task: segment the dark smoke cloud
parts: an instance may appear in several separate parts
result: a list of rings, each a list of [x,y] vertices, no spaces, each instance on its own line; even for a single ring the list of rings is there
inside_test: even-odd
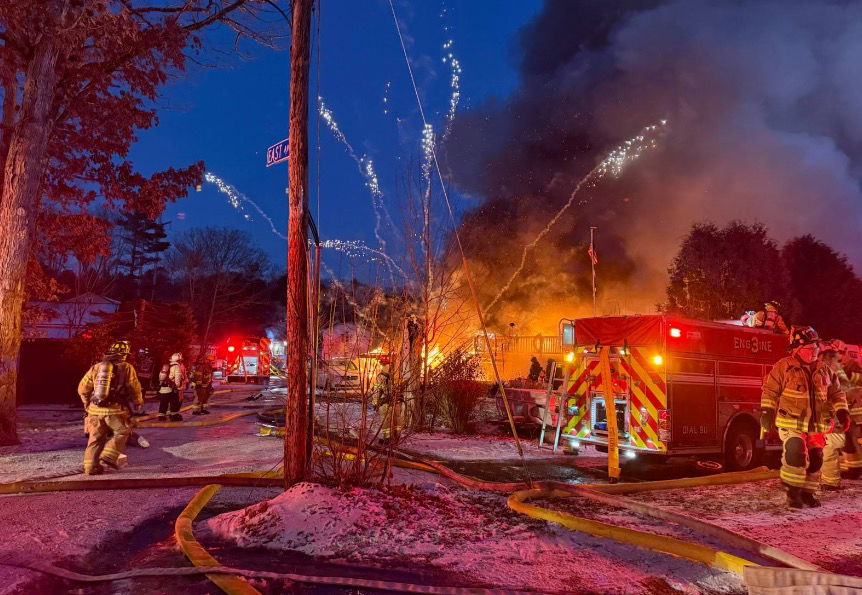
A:
[[[549,0],[536,20],[521,31],[520,50],[521,86],[505,101],[493,100],[467,113],[457,122],[447,147],[448,164],[461,191],[483,197],[483,202],[462,224],[489,300],[516,265],[521,249],[565,201],[577,181],[608,149],[647,125],[666,118],[670,126],[660,148],[629,167],[619,179],[606,181],[585,194],[592,202],[569,213],[538,248],[534,265],[496,315],[498,323],[520,314],[537,325],[532,314],[550,301],[582,306],[589,297],[589,264],[583,247],[589,225],[598,225],[603,309],[645,309],[662,300],[667,267],[681,239],[694,221],[760,220],[780,241],[809,232],[847,254],[858,270],[862,257],[860,244],[862,144],[862,3],[819,0],[627,2]]]

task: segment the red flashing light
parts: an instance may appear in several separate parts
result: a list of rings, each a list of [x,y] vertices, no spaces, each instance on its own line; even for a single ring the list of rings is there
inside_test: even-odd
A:
[[[231,353],[235,351],[235,346],[231,345],[227,347],[227,351]]]
[[[681,336],[681,330],[678,328],[673,327],[675,328],[670,328],[669,333],[671,337],[676,338],[680,338]]]

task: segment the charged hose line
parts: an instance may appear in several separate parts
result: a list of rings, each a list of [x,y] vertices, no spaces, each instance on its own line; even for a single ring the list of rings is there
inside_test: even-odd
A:
[[[211,419],[176,422],[149,422],[139,423],[137,427],[146,428],[168,428],[191,427],[202,427],[222,424],[245,416],[254,415],[260,413],[269,413],[281,411],[281,407],[276,409],[269,409],[261,411],[257,410],[253,410],[237,412],[217,418]]]
[[[203,487],[190,501],[175,521],[174,534],[179,547],[195,567],[213,567],[221,564],[197,541],[193,533],[192,526],[194,520],[203,508],[221,488],[221,485],[210,485]],[[207,578],[229,595],[261,595],[259,591],[252,586],[243,578],[237,576],[213,573],[206,573]]]

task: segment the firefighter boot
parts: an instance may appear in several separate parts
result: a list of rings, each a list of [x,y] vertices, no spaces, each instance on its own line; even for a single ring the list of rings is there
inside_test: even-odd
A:
[[[194,410],[193,408],[192,414],[196,416],[202,415],[203,413],[202,409],[196,408]]]
[[[798,508],[800,509],[806,507],[802,499],[802,490],[800,487],[792,486],[787,486],[787,506],[790,508]]]
[[[801,495],[801,499],[803,503],[806,507],[813,508],[820,507],[821,503],[815,496],[814,492],[802,491]]]
[[[183,419],[182,415],[178,413],[169,416],[170,421],[175,422],[181,422]]]

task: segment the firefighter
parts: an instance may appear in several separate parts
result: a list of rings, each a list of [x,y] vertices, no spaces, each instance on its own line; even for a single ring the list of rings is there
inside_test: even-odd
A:
[[[130,351],[129,341],[117,341],[109,348],[103,360],[93,365],[79,382],[78,393],[87,412],[86,425],[89,436],[83,463],[85,475],[103,474],[105,466],[116,469],[132,430],[131,413],[143,406],[142,390],[134,367],[126,361]]]
[[[193,415],[205,415],[210,413],[206,407],[213,390],[212,375],[212,369],[208,361],[199,361],[194,367],[192,371],[191,381],[195,396],[193,407]]]
[[[830,407],[830,419],[828,423],[828,430],[822,435],[823,451],[823,464],[821,470],[821,484],[824,490],[840,490],[841,468],[841,455],[847,441],[846,433],[850,428],[844,426],[833,414]],[[846,346],[842,340],[832,340],[821,344],[821,351],[818,359],[835,374],[842,392],[846,390],[846,375],[841,368],[840,361],[842,353],[846,352]]]
[[[170,359],[170,363],[163,366],[159,376],[160,387],[159,392],[160,401],[159,408],[159,420],[164,421],[168,419],[175,422],[182,421],[182,417],[179,412],[181,403],[181,397],[186,387],[188,381],[185,367],[182,363],[182,353],[174,353]]]
[[[539,361],[534,354],[531,358],[531,364],[529,369],[528,378],[532,383],[537,383],[541,374],[543,369]]]
[[[373,404],[380,413],[381,424],[379,441],[384,444],[389,444],[398,440],[402,427],[400,399],[393,397],[392,382],[389,362],[386,358],[381,360],[382,367],[375,381],[373,397]]]
[[[790,508],[817,507],[820,503],[815,494],[820,482],[820,472],[823,461],[822,435],[826,432],[833,413],[838,423],[845,425],[850,418],[845,396],[839,385],[837,375],[818,359],[820,340],[815,330],[808,326],[794,327],[791,336],[791,354],[776,363],[764,380],[761,401],[761,426],[767,434],[776,426],[783,445],[782,462],[780,477],[787,490],[787,503]]]
[[[840,466],[844,471],[844,475],[851,479],[859,479],[862,475],[862,367],[857,360],[852,357],[844,345],[843,353],[839,352],[840,356],[842,387],[846,394],[851,418],[850,428],[845,434],[844,456]]]
[[[764,309],[754,314],[752,321],[751,326],[758,328],[763,328],[778,333],[789,334],[790,332],[778,310],[780,307],[780,302],[773,300],[764,304]]]

